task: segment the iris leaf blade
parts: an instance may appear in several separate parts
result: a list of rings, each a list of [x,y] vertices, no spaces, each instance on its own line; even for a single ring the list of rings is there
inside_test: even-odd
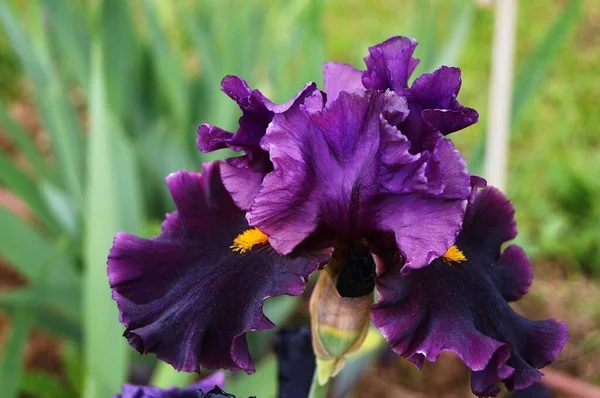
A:
[[[178,372],[170,365],[161,361],[157,361],[157,364],[152,374],[150,385],[156,386],[162,388],[167,388],[172,386],[182,388],[190,385],[193,381],[195,375],[191,373]]]
[[[59,286],[71,286],[78,283],[78,278],[74,271],[72,258],[65,252],[54,254],[56,245],[62,245],[61,241],[53,242],[8,210],[0,207],[0,227],[0,254],[24,276],[32,282],[44,267],[48,267],[47,282]]]
[[[81,87],[87,88],[89,81],[89,55],[90,33],[86,24],[86,15],[82,15],[85,11],[85,7],[82,7],[79,2],[67,1],[42,0],[44,12],[47,16],[49,33],[48,38],[61,61],[60,65],[62,70],[70,72]]]
[[[66,91],[62,85],[60,76],[55,71],[48,53],[44,35],[39,35],[37,42],[25,30],[25,25],[15,17],[8,4],[4,3],[0,5],[0,20],[21,61],[27,77],[31,81],[38,111],[50,137],[53,150],[65,185],[76,200],[77,204],[81,202],[83,194],[82,184],[83,160],[83,134],[77,118],[77,113],[64,94]]]
[[[87,398],[97,398],[109,396],[118,392],[126,377],[127,365],[127,357],[125,341],[122,337],[123,329],[118,320],[117,308],[112,300],[106,272],[106,259],[115,233],[123,227],[119,212],[117,175],[119,171],[113,157],[113,150],[116,131],[110,127],[111,114],[107,106],[104,80],[102,54],[99,43],[95,44],[93,51],[89,102],[91,117],[91,131],[88,149],[88,182],[85,213],[84,261],[85,265],[84,290],[84,358],[86,370],[86,376],[83,396]]]
[[[0,182],[13,193],[26,203],[28,207],[49,230],[55,232],[60,232],[50,214],[48,209],[45,205],[36,183],[31,177],[22,172],[6,154],[0,151]]]
[[[226,387],[226,391],[231,394],[238,396],[245,396],[256,395],[262,398],[273,398],[277,396],[278,383],[277,380],[277,359],[273,356],[269,356],[256,365],[256,371],[253,375],[241,374],[234,378],[228,379]]]
[[[48,398],[75,398],[75,392],[66,387],[58,377],[38,370],[31,370],[22,374],[21,380],[19,384],[19,389],[21,393],[29,394],[28,396]]]
[[[0,365],[0,384],[2,387],[3,396],[7,398],[12,398],[17,397],[19,382],[24,359],[26,341],[28,336],[28,331],[33,321],[33,315],[26,307],[20,307],[13,315],[12,320],[12,324],[9,336],[5,343]]]
[[[38,284],[34,283],[24,288],[11,290],[0,295],[0,306],[43,308],[47,310],[54,310],[59,312],[70,321],[76,324],[80,322],[81,310],[81,290],[79,284],[73,284],[70,286],[50,286],[47,284]]]
[[[9,114],[5,106],[0,103],[0,123],[4,129],[3,130],[8,134],[12,141],[31,164],[37,172],[46,178],[50,179],[54,178],[51,165],[43,159],[39,151],[25,130],[17,123],[13,119]]]

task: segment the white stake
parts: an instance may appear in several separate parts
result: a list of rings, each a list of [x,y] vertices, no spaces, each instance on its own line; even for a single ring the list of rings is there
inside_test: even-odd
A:
[[[512,94],[517,11],[517,0],[497,0],[495,6],[495,19],[489,104],[489,113],[485,159],[485,175],[489,184],[504,190],[506,186],[506,178]]]

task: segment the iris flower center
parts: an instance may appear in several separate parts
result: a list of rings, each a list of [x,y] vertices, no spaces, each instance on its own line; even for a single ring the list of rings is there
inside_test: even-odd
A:
[[[233,243],[230,247],[234,252],[238,252],[242,254],[250,250],[255,246],[260,244],[264,244],[268,242],[268,236],[255,227],[250,229],[246,230],[241,233],[234,239]]]
[[[375,263],[371,252],[368,247],[361,244],[348,252],[344,263],[336,283],[336,287],[340,296],[349,298],[352,297],[361,297],[369,294],[373,291],[375,284]]]
[[[462,251],[458,249],[457,245],[452,245],[446,252],[442,257],[442,258],[447,264],[451,265],[451,263],[459,263],[466,260],[466,258]]]

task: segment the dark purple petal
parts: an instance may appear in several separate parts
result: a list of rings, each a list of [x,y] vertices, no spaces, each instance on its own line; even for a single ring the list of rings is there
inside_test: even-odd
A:
[[[471,187],[471,194],[468,201],[468,208],[470,208],[474,201],[476,197],[479,190],[486,187],[487,185],[487,181],[483,178],[475,175],[471,175],[470,177],[472,189]]]
[[[514,216],[515,211],[513,206],[506,196],[496,189],[490,187],[479,192],[465,217],[465,224],[470,228],[463,228],[462,237],[468,239],[468,241],[495,259],[500,255],[500,247],[502,243],[514,239],[517,235],[517,228]]]
[[[438,258],[425,268],[414,270],[405,276],[400,276],[401,263],[390,256],[378,259],[376,286],[380,298],[372,309],[372,320],[381,331],[394,351],[421,366],[424,359],[435,361],[441,351],[454,351],[472,370],[472,389],[478,396],[494,396],[500,391],[496,384],[502,381],[509,390],[527,388],[542,376],[538,369],[550,364],[565,344],[567,337],[566,325],[553,320],[531,321],[514,312],[506,300],[518,300],[527,290],[532,279],[531,264],[521,249],[510,245],[502,254],[500,248],[503,243],[516,235],[514,211],[507,198],[494,188],[486,188],[480,192],[472,206],[468,209],[462,230],[455,243],[466,257],[466,261],[450,264]]]
[[[442,66],[432,73],[424,74],[415,79],[410,89],[410,98],[421,104],[424,109],[451,109],[454,105],[462,82],[460,69],[453,67]]]
[[[323,74],[325,91],[327,95],[327,101],[332,102],[338,97],[340,92],[363,88],[362,79],[362,71],[356,69],[352,66],[348,64],[335,62],[329,62],[324,64]]]
[[[367,69],[364,73],[362,79],[363,85],[368,89],[383,90],[390,89],[402,94],[403,89],[408,87],[408,80],[420,60],[411,57],[418,43],[414,39],[406,37],[397,36],[389,39],[380,44],[369,48],[369,55],[365,59]]]
[[[240,146],[231,144],[234,134],[230,132],[213,125],[206,124],[202,124],[199,128],[198,132],[197,143],[198,148],[203,152],[210,152],[221,149],[229,148],[235,151],[240,151],[244,149]]]
[[[300,294],[309,275],[317,269],[318,262],[307,258],[278,256],[267,244],[243,254],[231,251],[230,247],[238,234],[249,228],[242,211],[236,207],[221,181],[218,161],[205,165],[203,174],[181,171],[166,178],[178,211],[167,215],[160,236],[147,240],[121,232],[116,235],[108,260],[108,272],[114,298],[118,304],[121,322],[126,326],[125,336],[131,345],[141,353],[153,352],[160,359],[183,371],[199,371],[199,365],[209,368],[243,369],[251,374],[255,369],[247,348],[245,333],[250,330],[260,331],[275,327],[262,312],[262,302],[266,298],[283,294],[294,295]]]
[[[223,387],[225,380],[225,374],[222,372],[217,372],[183,389],[172,387],[165,389],[161,389],[157,387],[149,386],[137,386],[129,384],[124,384],[122,387],[122,393],[113,396],[113,398],[197,398],[197,391],[207,392],[217,386]]]
[[[445,135],[461,130],[476,123],[479,118],[478,112],[471,108],[464,107],[462,110],[440,109],[426,109],[422,111],[422,118],[435,128],[438,131]]]
[[[471,192],[471,183],[464,161],[448,140],[441,140],[433,150],[413,155],[409,152],[410,142],[395,126],[406,117],[406,101],[391,91],[384,92],[359,90],[351,93],[342,91],[336,100],[328,103],[322,111],[300,107],[275,116],[262,143],[270,155],[275,170],[265,177],[262,188],[247,216],[251,225],[256,225],[269,236],[271,245],[280,253],[289,253],[301,242],[318,229],[328,229],[338,240],[347,243],[361,239],[374,232],[395,232],[398,249],[407,257],[407,267],[418,268],[426,265],[444,252],[453,243],[461,225],[467,200]]]
[[[533,270],[530,261],[528,257],[521,247],[514,245],[510,245],[503,252],[498,261],[498,267],[497,271],[494,275],[497,279],[496,284],[504,299],[510,302],[518,300],[527,293],[532,282],[533,278]]]
[[[443,66],[432,73],[428,74],[423,74],[414,81],[409,90],[405,91],[409,99],[409,103],[416,104],[415,111],[421,112],[419,116],[444,135],[460,130],[477,122],[479,115],[474,109],[465,107],[458,102],[457,98],[462,82],[460,69],[452,67]]]

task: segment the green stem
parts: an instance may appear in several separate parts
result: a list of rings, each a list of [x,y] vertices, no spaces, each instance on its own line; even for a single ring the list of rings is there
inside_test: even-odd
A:
[[[328,382],[326,384],[322,385],[319,384],[317,374],[317,369],[315,369],[315,371],[312,382],[308,397],[309,398],[327,398],[328,388],[329,387]]]

